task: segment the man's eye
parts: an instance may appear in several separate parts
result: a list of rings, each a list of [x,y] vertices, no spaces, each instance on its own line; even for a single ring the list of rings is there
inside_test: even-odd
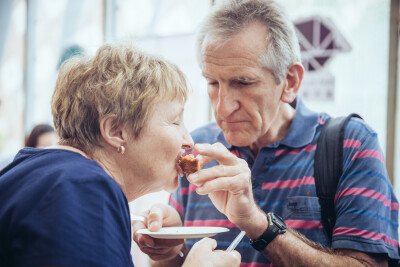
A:
[[[215,82],[208,82],[209,85],[217,85],[219,83],[217,82],[213,81]]]
[[[239,84],[245,86],[250,85],[250,83],[246,82],[242,82],[244,81],[240,82],[239,83]]]
[[[231,83],[233,87],[239,88],[242,87],[250,86],[252,83],[244,81],[235,81]]]

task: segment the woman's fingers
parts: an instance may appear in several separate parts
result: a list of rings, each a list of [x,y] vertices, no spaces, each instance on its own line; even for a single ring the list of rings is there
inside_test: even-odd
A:
[[[157,231],[162,227],[181,226],[182,224],[180,217],[177,211],[170,206],[165,204],[156,204],[152,206],[148,212],[147,219],[148,226],[147,228],[151,231]]]

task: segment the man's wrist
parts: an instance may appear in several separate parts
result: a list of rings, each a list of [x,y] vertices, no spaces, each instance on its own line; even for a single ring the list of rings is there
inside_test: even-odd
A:
[[[271,212],[267,214],[268,222],[268,227],[262,235],[255,239],[250,239],[250,243],[253,248],[259,251],[263,251],[278,235],[283,234],[286,232],[287,228],[286,224],[282,218],[272,212]]]
[[[255,239],[259,237],[265,232],[268,227],[268,221],[267,216],[263,211],[259,210],[251,217],[251,218],[247,220],[247,223],[242,225],[243,226],[239,226],[240,229],[246,232],[247,237],[251,239]]]

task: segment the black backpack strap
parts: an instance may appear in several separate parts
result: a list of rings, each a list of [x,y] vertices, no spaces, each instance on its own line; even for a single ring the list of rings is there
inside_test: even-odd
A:
[[[348,121],[353,117],[357,117],[363,119],[358,115],[353,113],[345,117],[331,118],[326,120],[325,124],[323,126],[318,140],[315,154],[314,169],[314,174],[316,190],[321,208],[321,221],[330,239],[332,238],[332,234],[333,228],[336,222],[336,214],[334,204],[334,199],[338,183],[343,171],[343,144],[345,127]]]

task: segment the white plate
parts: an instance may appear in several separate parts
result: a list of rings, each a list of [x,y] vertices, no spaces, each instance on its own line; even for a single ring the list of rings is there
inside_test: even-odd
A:
[[[140,229],[135,233],[145,234],[149,235],[154,238],[165,239],[180,239],[195,238],[210,237],[220,233],[229,231],[229,228],[219,227],[165,227],[160,229],[160,230],[156,232],[152,232],[147,229]]]

